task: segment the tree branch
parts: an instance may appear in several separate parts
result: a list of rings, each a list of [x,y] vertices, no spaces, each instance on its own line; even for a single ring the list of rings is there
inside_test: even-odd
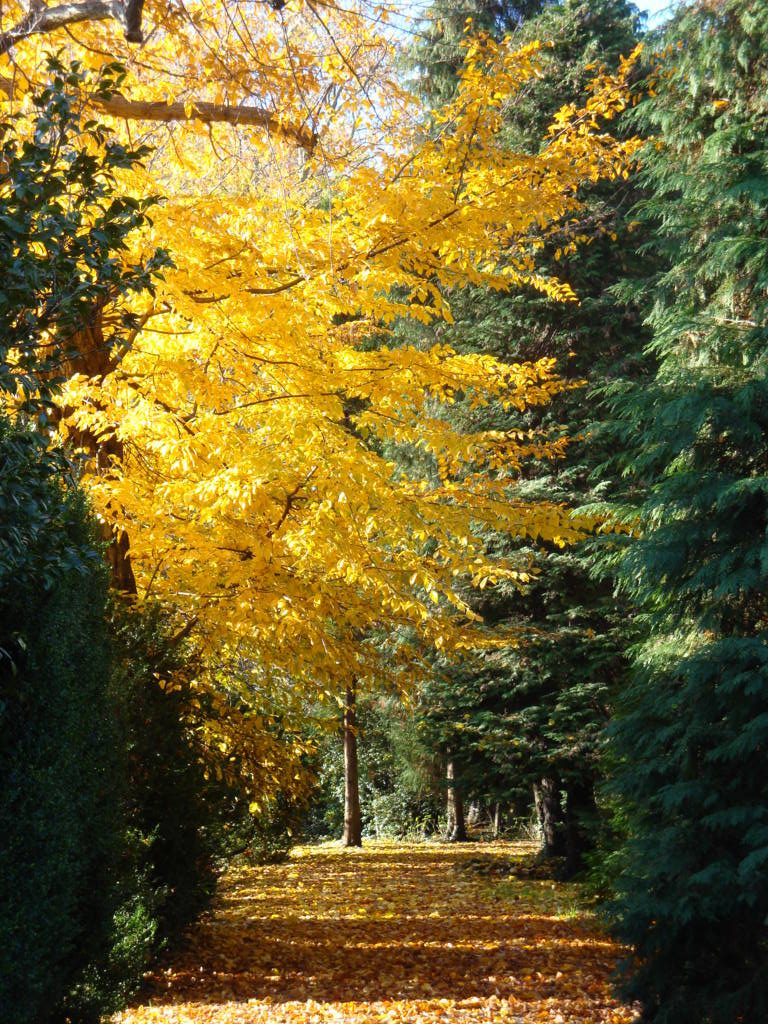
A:
[[[315,466],[304,480],[300,481],[293,490],[286,495],[283,509],[279,518],[275,525],[267,531],[266,536],[271,539],[280,529],[289,515],[296,502],[301,491],[309,482],[317,470],[317,466]]]
[[[186,624],[171,637],[168,640],[168,645],[172,648],[178,645],[190,635],[196,626],[199,620],[199,615],[195,615],[188,620]]]
[[[308,127],[282,124],[274,112],[256,105],[217,104],[203,101],[175,102],[132,100],[119,94],[106,99],[91,98],[92,106],[113,116],[126,119],[164,122],[181,121],[195,121],[207,124],[217,123],[261,127],[294,142],[311,154],[316,144],[316,134]],[[0,55],[6,53],[18,42],[33,35],[50,33],[62,27],[81,22],[115,19],[123,25],[126,39],[131,42],[142,42],[141,18],[144,0],[82,0],[78,3],[66,3],[51,7],[44,6],[37,0],[33,0],[25,17],[9,30],[0,34]],[[0,78],[0,89],[10,96],[12,92],[12,82],[6,78]]]
[[[175,102],[132,100],[120,95],[115,95],[106,100],[93,98],[92,104],[100,110],[113,116],[127,119],[165,122],[178,121],[198,121],[205,124],[218,123],[262,127],[295,142],[309,153],[313,150],[316,140],[315,134],[307,128],[282,124],[273,112],[255,105],[239,105],[217,104],[203,101]]]
[[[49,33],[68,25],[86,21],[106,20],[116,18],[122,22],[127,12],[133,21],[133,31],[130,36],[126,27],[126,37],[135,39],[136,2],[129,0],[126,5],[120,0],[82,0],[82,2],[61,4],[54,7],[43,6],[39,3],[30,3],[27,15],[12,28],[6,32],[0,34],[0,54],[6,53],[18,42],[33,35]],[[139,8],[138,15],[138,32],[140,37],[141,12]]]

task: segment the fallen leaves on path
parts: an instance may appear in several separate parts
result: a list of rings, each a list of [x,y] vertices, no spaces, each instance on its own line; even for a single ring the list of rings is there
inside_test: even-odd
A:
[[[542,881],[504,880],[511,860],[526,850],[521,844],[499,843],[456,846],[376,842],[352,853],[331,845],[298,849],[285,865],[230,871],[221,882],[213,912],[195,927],[185,948],[150,978],[141,1003],[114,1019],[121,1024],[318,1024],[343,1021],[352,1024],[462,1024],[494,1021],[516,1024],[630,1024],[634,1013],[611,997],[609,979],[619,951],[569,899],[567,888]]]

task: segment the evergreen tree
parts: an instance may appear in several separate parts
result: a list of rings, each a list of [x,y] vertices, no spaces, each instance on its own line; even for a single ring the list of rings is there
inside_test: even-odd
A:
[[[595,791],[604,727],[625,667],[627,614],[616,606],[610,580],[594,581],[595,561],[587,546],[567,550],[521,547],[503,538],[488,538],[500,557],[532,558],[537,573],[525,594],[504,583],[470,598],[492,630],[513,629],[521,641],[456,666],[447,665],[423,692],[423,711],[436,742],[453,752],[469,792],[481,788],[490,800],[505,790],[518,801],[522,786],[537,785],[544,816],[552,819],[548,853],[568,853],[568,870],[576,870],[596,824]],[[557,303],[531,288],[503,295],[472,289],[450,295],[455,325],[440,328],[442,340],[462,351],[483,351],[513,362],[553,357],[562,376],[573,382],[587,380],[587,386],[568,391],[547,407],[516,414],[494,407],[478,410],[457,402],[452,414],[474,429],[519,430],[574,438],[565,457],[547,466],[531,462],[513,496],[553,500],[576,506],[595,500],[617,486],[615,479],[594,480],[606,453],[590,434],[590,422],[597,414],[594,384],[637,373],[637,353],[642,350],[642,326],[632,303],[616,297],[609,289],[625,274],[634,272],[636,239],[627,213],[637,194],[633,180],[592,187],[585,195],[582,213],[547,241],[539,260],[545,271],[570,283],[580,302]],[[598,62],[613,67],[637,45],[639,13],[624,0],[568,0],[550,6],[518,29],[521,44],[537,39],[552,41],[543,54],[543,77],[522,93],[508,119],[509,146],[530,152],[540,144],[555,111],[588,88]]]
[[[0,197],[2,201],[0,324],[0,398],[21,393],[28,398],[14,420],[0,414],[0,831],[0,1019],[26,1024],[58,1019],[95,1020],[118,1006],[121,995],[139,980],[155,929],[139,892],[144,880],[124,870],[124,758],[116,721],[118,703],[113,692],[107,615],[108,585],[95,522],[72,478],[72,468],[61,451],[51,451],[45,425],[71,339],[95,308],[151,286],[152,271],[123,259],[128,235],[143,223],[152,201],[138,203],[114,193],[118,173],[137,164],[147,151],[125,149],[94,123],[81,123],[77,95],[87,76],[50,58],[51,83],[32,99],[36,112],[32,131],[20,130],[18,116],[4,114],[0,147]],[[106,95],[119,84],[121,70],[110,65],[88,81],[95,92]]]
[[[768,741],[768,625],[765,584],[768,514],[768,4],[765,0],[726,0],[681,8],[658,43],[655,92],[638,107],[639,124],[654,136],[643,155],[643,176],[651,195],[637,211],[664,266],[640,290],[653,334],[648,353],[659,362],[653,385],[614,394],[633,475],[648,491],[643,504],[625,512],[640,540],[628,547],[620,567],[624,589],[643,607],[645,643],[637,650],[634,678],[613,731],[614,752],[621,763],[616,785],[632,816],[633,838],[617,907],[619,935],[637,950],[627,968],[626,993],[643,1001],[643,1019],[658,1024],[730,1024],[768,1020],[768,777],[765,758]]]
[[[127,238],[148,221],[148,211],[157,203],[154,196],[139,201],[119,193],[118,176],[122,171],[139,166],[150,150],[144,146],[127,149],[101,125],[85,119],[78,91],[87,86],[95,95],[107,98],[120,88],[125,72],[118,64],[108,64],[91,76],[78,65],[67,68],[55,56],[46,60],[51,82],[31,98],[36,112],[32,132],[19,125],[19,115],[4,114],[0,124],[0,198],[2,202],[0,251],[3,285],[0,295],[0,393],[23,391],[37,410],[46,405],[73,354],[73,337],[93,323],[96,311],[109,308],[113,315],[102,342],[107,350],[124,342],[128,330],[135,326],[135,315],[120,306],[120,298],[153,290],[158,271],[169,262],[161,250],[137,265],[127,257]]]
[[[449,100],[454,95],[458,73],[463,62],[462,41],[468,34],[486,33],[498,39],[519,27],[525,19],[533,16],[541,10],[547,0],[521,0],[514,2],[507,0],[436,0],[430,6],[420,26],[420,32],[410,54],[410,63],[419,76],[418,86],[431,104],[436,107]]]

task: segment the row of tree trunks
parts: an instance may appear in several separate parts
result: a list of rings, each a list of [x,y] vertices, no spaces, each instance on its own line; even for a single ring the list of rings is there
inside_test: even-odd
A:
[[[354,681],[346,690],[343,720],[344,778],[344,826],[342,840],[343,847],[362,847],[362,823],[359,792],[359,774],[356,707],[357,687]],[[467,834],[462,793],[456,782],[455,764],[452,759],[447,762],[446,776],[447,784],[447,811],[448,825],[447,838],[453,842],[467,842]],[[500,808],[497,803],[497,823],[500,818]]]
[[[469,827],[486,825],[491,827],[495,838],[499,837],[503,829],[504,813],[504,807],[500,801],[495,801],[488,805],[482,800],[474,800],[469,803],[466,815],[466,823]]]
[[[596,810],[592,779],[569,781],[565,787],[557,777],[545,777],[533,786],[534,803],[542,835],[542,854],[546,859],[564,858],[566,876],[571,876],[583,866],[584,855],[589,846],[589,823]],[[357,685],[354,680],[346,690],[343,719],[344,773],[345,789],[343,847],[362,847],[362,823],[359,790],[359,775],[356,708]],[[467,842],[466,822],[462,793],[457,781],[455,761],[449,757],[446,768],[447,800],[447,839],[452,842]],[[494,805],[493,820],[494,836],[501,833],[503,814],[501,802]],[[479,807],[472,803],[469,816],[479,817]]]

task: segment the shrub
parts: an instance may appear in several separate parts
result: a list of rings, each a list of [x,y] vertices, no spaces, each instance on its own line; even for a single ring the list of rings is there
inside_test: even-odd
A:
[[[127,819],[133,836],[138,837],[142,853],[138,858],[150,880],[159,933],[164,939],[176,935],[203,909],[213,892],[217,876],[216,859],[225,846],[224,824],[230,811],[225,784],[210,780],[189,721],[189,710],[195,697],[192,687],[197,665],[184,642],[175,642],[167,614],[156,604],[139,608],[120,603],[112,609],[114,669],[113,684],[119,703],[121,738],[126,754]]]

